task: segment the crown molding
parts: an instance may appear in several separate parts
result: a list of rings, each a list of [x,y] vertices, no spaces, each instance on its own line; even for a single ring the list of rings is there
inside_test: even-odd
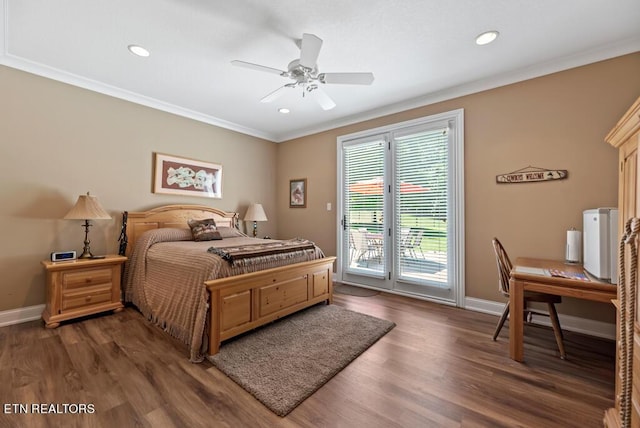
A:
[[[16,56],[9,53],[8,0],[0,0],[0,64],[9,67],[92,91],[141,105],[226,129],[259,138],[274,141],[275,136],[268,133],[208,115],[149,97],[77,75]]]
[[[313,127],[303,128],[290,132],[276,135],[276,142],[282,142],[373,119],[449,100],[551,74],[637,52],[640,52],[640,37],[634,37],[619,43],[604,46],[574,55],[559,58],[506,73],[448,88],[398,103],[371,110]]]
[[[0,64],[9,67],[74,86],[120,99],[169,113],[219,127],[274,142],[275,136],[268,133],[208,115],[136,93],[89,79],[61,70],[11,55],[5,52],[0,58]]]
[[[558,58],[507,73],[430,93],[412,99],[375,109],[369,110],[339,119],[326,122],[318,125],[281,133],[272,133],[248,127],[209,115],[99,82],[12,55],[8,51],[8,0],[0,0],[0,65],[6,66],[134,103],[240,133],[278,143],[401,112],[511,84],[640,51],[640,37],[634,37],[617,43],[604,46],[574,55]]]

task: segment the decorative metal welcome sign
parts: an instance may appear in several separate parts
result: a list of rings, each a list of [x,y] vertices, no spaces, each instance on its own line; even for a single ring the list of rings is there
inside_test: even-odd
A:
[[[520,183],[529,182],[536,182],[543,181],[558,180],[567,178],[568,174],[568,170],[552,170],[528,166],[528,167],[505,174],[496,175],[496,182],[500,184]]]

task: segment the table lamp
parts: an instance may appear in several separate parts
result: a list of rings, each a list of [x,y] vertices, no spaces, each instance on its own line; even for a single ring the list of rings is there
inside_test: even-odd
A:
[[[253,237],[257,237],[257,221],[268,221],[264,210],[261,204],[257,203],[249,206],[244,218],[244,221],[253,221]]]
[[[75,205],[64,217],[63,219],[84,220],[85,233],[83,253],[77,258],[82,259],[87,259],[93,257],[90,250],[89,229],[91,225],[90,220],[111,219],[110,215],[103,209],[95,196],[91,196],[88,191],[86,195],[80,195]]]

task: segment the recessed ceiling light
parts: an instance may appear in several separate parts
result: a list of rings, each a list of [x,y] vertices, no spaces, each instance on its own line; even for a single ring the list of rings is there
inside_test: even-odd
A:
[[[151,54],[150,53],[147,49],[138,45],[133,45],[133,44],[128,46],[128,50],[132,53],[138,56],[143,57],[147,57]]]
[[[492,30],[491,31],[487,31],[482,33],[476,37],[476,44],[480,45],[484,45],[488,44],[492,42],[498,37],[499,33],[498,31]]]
[[[290,111],[288,108],[279,108],[278,111],[279,112],[283,114],[287,114],[291,112]]]

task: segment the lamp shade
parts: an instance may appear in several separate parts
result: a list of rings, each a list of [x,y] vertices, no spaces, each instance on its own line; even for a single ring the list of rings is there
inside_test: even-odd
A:
[[[264,210],[261,204],[257,203],[249,206],[244,218],[245,221],[266,221],[268,220]]]
[[[110,215],[103,209],[95,196],[91,196],[88,191],[86,195],[80,195],[76,203],[64,217],[64,219],[88,220],[111,219]]]

